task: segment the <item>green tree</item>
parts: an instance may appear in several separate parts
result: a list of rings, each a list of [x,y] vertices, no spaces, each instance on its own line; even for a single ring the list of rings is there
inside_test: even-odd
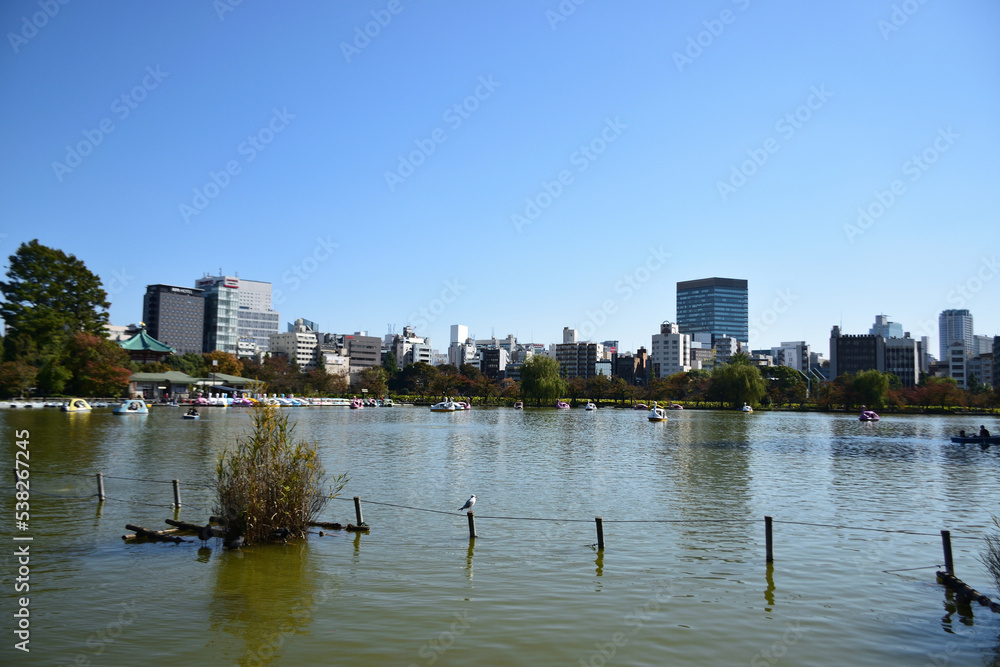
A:
[[[163,362],[173,370],[181,372],[196,378],[205,377],[208,372],[206,368],[204,355],[196,353],[187,353],[183,355],[168,355]],[[244,362],[241,372],[237,374],[243,377],[254,377],[253,374],[246,374],[246,367]]]
[[[740,407],[744,402],[752,406],[757,405],[766,393],[765,383],[757,367],[744,363],[738,362],[717,366],[712,373],[708,394],[709,398],[727,404],[731,407]]]
[[[807,384],[802,374],[793,368],[786,366],[772,366],[761,369],[761,373],[766,381],[767,396],[774,405],[787,405],[793,403],[802,403],[806,397]]]
[[[400,370],[394,352],[389,351],[382,360],[382,367],[390,379],[400,372]]]
[[[884,406],[890,386],[889,374],[874,370],[865,370],[857,373],[850,380],[850,393],[852,400],[864,406],[878,409]]]
[[[543,400],[554,400],[560,397],[565,391],[564,381],[560,378],[560,365],[554,358],[541,355],[533,355],[521,366],[521,393],[527,400],[536,400],[536,405],[540,405]]]
[[[88,270],[82,261],[59,250],[42,245],[36,239],[21,245],[10,258],[6,281],[0,282],[0,291],[4,300],[0,307],[0,314],[11,331],[5,339],[5,358],[12,361],[25,351],[34,349],[47,365],[46,380],[50,387],[57,387],[64,375],[58,369],[68,339],[76,333],[83,332],[104,336],[110,303],[98,277]]]
[[[416,394],[422,397],[429,391],[432,383],[438,372],[437,368],[425,362],[419,362],[407,365],[389,384],[397,393]]]

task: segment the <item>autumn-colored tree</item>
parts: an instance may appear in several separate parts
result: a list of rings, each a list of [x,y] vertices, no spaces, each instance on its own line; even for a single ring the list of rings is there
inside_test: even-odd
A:
[[[206,367],[208,374],[213,372],[242,377],[243,365],[237,357],[231,353],[217,350],[203,355],[206,363]],[[212,361],[218,361],[217,365],[213,365]]]
[[[0,364],[0,395],[6,398],[23,395],[30,387],[34,386],[38,369],[24,361],[7,361]]]
[[[70,389],[75,395],[96,396],[120,396],[128,385],[132,373],[129,367],[129,356],[118,344],[104,337],[89,333],[78,333],[68,340],[67,350],[68,354],[66,366],[72,374]]]
[[[359,375],[358,389],[368,389],[367,393],[372,397],[380,397],[385,395],[388,391],[387,380],[387,375],[385,369],[380,366],[375,366],[362,370]]]

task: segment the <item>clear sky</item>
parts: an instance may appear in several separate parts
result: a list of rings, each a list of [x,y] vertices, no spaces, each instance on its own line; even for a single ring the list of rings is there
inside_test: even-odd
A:
[[[593,340],[619,339],[626,350],[646,345],[662,320],[674,320],[676,281],[718,276],[749,280],[752,348],[803,339],[826,355],[831,325],[864,334],[880,312],[937,346],[937,316],[943,308],[970,308],[978,334],[1000,334],[998,213],[1000,206],[1000,4],[987,0],[848,0],[826,3],[738,0],[691,3],[582,1],[424,2],[418,0],[270,3],[255,2],[99,3],[11,0],[0,5],[4,156],[0,178],[0,254],[34,238],[75,255],[101,277],[110,294],[112,323],[138,322],[146,284],[193,285],[198,276],[222,273],[273,283],[283,323],[304,316],[328,331],[384,333],[411,324],[443,351],[454,322],[480,337],[513,333],[522,341],[556,342],[567,325]]]

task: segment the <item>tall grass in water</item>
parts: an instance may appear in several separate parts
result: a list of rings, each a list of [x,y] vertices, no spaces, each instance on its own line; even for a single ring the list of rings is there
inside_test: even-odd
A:
[[[980,553],[980,559],[986,567],[988,574],[992,576],[998,592],[1000,592],[1000,519],[996,516],[992,516],[993,523],[997,530],[991,533],[987,533],[985,537],[986,549]]]
[[[304,536],[310,521],[314,519],[330,499],[336,496],[348,481],[345,475],[328,476],[321,462],[315,445],[304,441],[293,442],[294,424],[289,425],[287,414],[281,414],[276,406],[259,405],[252,408],[252,427],[249,433],[237,438],[235,450],[224,450],[217,464],[217,503],[216,514],[220,516],[230,539],[243,534],[246,545],[269,540],[277,529],[287,528],[292,536]]]

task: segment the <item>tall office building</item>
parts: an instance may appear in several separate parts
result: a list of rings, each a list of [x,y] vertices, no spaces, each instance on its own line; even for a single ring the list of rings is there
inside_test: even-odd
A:
[[[238,301],[237,324],[238,337],[246,339],[252,338],[259,350],[268,351],[270,336],[280,332],[280,314],[272,309],[272,287],[271,283],[238,278]],[[314,325],[311,327],[314,331],[319,329]]]
[[[200,289],[159,284],[147,286],[143,301],[143,321],[146,326],[147,333],[155,339],[174,348],[181,355],[189,353],[201,354],[203,349],[204,309],[205,303]]]
[[[713,341],[717,337],[729,336],[745,343],[748,342],[749,323],[748,306],[748,280],[713,277],[705,279],[678,282],[676,299],[677,323],[680,333],[689,334],[710,333]]]
[[[238,332],[237,328],[239,304],[238,292],[239,278],[230,276],[206,276],[196,281],[196,287],[202,291],[205,305],[204,315],[203,352],[223,351],[234,355],[238,354]]]
[[[939,317],[939,347],[941,360],[949,359],[949,349],[954,343],[959,342],[963,344],[967,355],[973,353],[973,319],[968,309],[950,309],[942,311]]]
[[[271,334],[279,334],[280,316],[278,312],[271,310],[271,283],[242,279],[237,276],[206,276],[196,281],[196,287],[204,290],[205,314],[203,352],[220,350],[234,354],[238,354],[238,339],[248,341],[252,339],[258,350],[268,351]]]

